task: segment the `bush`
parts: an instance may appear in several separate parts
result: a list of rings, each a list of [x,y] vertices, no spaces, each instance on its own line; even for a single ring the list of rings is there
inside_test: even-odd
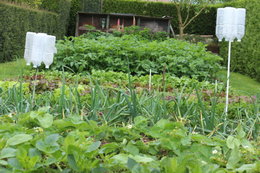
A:
[[[242,7],[247,9],[246,22],[246,32],[244,37],[241,42],[236,42],[232,43],[231,67],[233,71],[236,71],[241,73],[246,74],[257,79],[259,82],[260,80],[260,43],[259,45],[260,35],[259,31],[260,25],[259,19],[260,17],[260,4],[258,0],[244,0],[246,1],[241,1],[230,4],[226,4],[226,6]],[[228,46],[227,43],[221,43],[220,49],[220,53],[222,57],[224,57],[225,61],[223,62],[227,63],[227,50]]]
[[[218,71],[220,67],[218,63],[221,59],[221,58],[205,51],[205,47],[202,43],[196,44],[189,44],[188,42],[170,39],[163,41],[156,40],[152,41],[133,35],[124,35],[121,37],[117,37],[107,34],[107,36],[101,36],[94,39],[89,38],[84,35],[77,37],[70,37],[64,40],[59,41],[57,45],[58,53],[55,57],[54,69],[61,69],[66,66],[76,72],[92,71],[92,69],[99,70],[110,70],[115,71],[128,72],[128,64],[132,74],[143,75],[148,74],[151,68],[152,73],[162,73],[165,67],[170,74],[173,74],[179,77],[183,76],[194,77],[198,78],[199,80],[212,77],[216,71]]]

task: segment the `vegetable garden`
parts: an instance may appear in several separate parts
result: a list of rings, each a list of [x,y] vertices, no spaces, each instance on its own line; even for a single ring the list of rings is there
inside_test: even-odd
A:
[[[229,97],[229,112],[225,114],[225,80],[220,79],[217,74],[222,68],[223,58],[206,50],[206,46],[202,43],[192,43],[167,37],[166,33],[161,32],[153,33],[147,29],[141,30],[137,27],[130,27],[121,32],[105,33],[92,31],[78,37],[69,36],[57,41],[56,47],[58,52],[55,56],[51,69],[45,70],[42,66],[37,69],[26,68],[17,78],[4,79],[0,81],[0,172],[7,173],[11,172],[20,173],[24,172],[41,173],[111,173],[117,172],[134,173],[255,173],[260,172],[260,123],[260,93],[244,96],[232,88]],[[50,13],[54,23],[57,14]]]

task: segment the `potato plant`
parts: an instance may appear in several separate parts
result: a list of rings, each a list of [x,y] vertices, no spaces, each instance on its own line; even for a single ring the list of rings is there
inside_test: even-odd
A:
[[[201,43],[195,44],[191,44],[187,42],[173,39],[159,40],[149,40],[138,35],[124,35],[120,37],[116,37],[110,34],[102,34],[102,35],[94,38],[83,35],[79,37],[69,37],[64,40],[59,41],[57,45],[58,53],[55,57],[53,69],[68,70],[75,72],[84,72],[94,70],[100,70],[124,72],[126,73],[130,70],[132,74],[139,75],[149,74],[150,69],[153,74],[160,74],[164,71],[166,71],[170,74],[179,77],[185,76],[199,79],[200,80],[206,79],[211,80],[216,72],[220,69],[220,64],[221,58],[206,51],[205,46]]]

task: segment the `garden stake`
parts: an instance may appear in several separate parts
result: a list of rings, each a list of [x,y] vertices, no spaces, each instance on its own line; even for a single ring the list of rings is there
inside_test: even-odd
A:
[[[229,96],[228,98],[229,92],[229,87],[230,73],[230,66],[231,52],[231,41],[229,41],[228,56],[228,65],[227,76],[227,80],[226,95],[226,101],[225,112],[226,116],[225,119],[226,119],[228,112],[228,102],[229,104],[228,100],[229,102]]]
[[[238,42],[240,42],[245,33],[245,27],[246,9],[242,8],[224,7],[226,8],[218,8],[217,10],[216,31],[216,35],[218,39],[220,42],[224,39],[229,42],[228,53],[228,60],[227,79],[226,94],[225,115],[225,124],[226,122],[228,111],[228,99],[229,89],[230,69],[231,49],[231,42],[233,42],[236,38]]]
[[[151,70],[150,68],[149,81],[149,92],[151,92],[152,79]]]
[[[35,103],[34,102],[35,96],[36,86],[36,82],[37,78],[38,68],[36,68],[36,71],[34,76],[33,87],[33,92],[31,106],[33,111],[33,108]]]

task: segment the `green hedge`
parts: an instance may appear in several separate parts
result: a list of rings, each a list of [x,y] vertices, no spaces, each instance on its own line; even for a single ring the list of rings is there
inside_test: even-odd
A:
[[[62,38],[67,34],[69,23],[70,18],[70,14],[71,0],[42,0],[42,4],[41,4],[40,8],[49,11],[54,12],[58,14],[59,14],[59,19],[57,25],[57,30],[59,31],[57,36],[59,37],[57,38]]]
[[[88,12],[94,12],[99,13],[101,12],[101,8],[102,0],[83,0],[83,11]]]
[[[0,2],[0,24],[1,22],[0,31],[0,62],[11,60],[15,55],[23,55],[24,48],[25,42],[25,36],[27,31],[43,32],[54,35],[62,35],[64,32],[57,29],[57,23],[60,17],[56,13],[52,13],[44,11],[30,9],[23,7],[3,2]]]
[[[76,20],[77,13],[80,11],[89,12],[93,12],[100,13],[101,11],[102,0],[71,0],[70,18],[69,24],[68,31],[67,35],[71,36],[75,36]]]
[[[135,0],[103,0],[102,8],[102,12],[107,13],[130,13],[140,15],[153,16],[158,17],[167,16],[171,16],[172,18],[172,25],[176,33],[177,32],[178,34],[178,20],[175,6],[171,3],[159,2],[155,2]],[[204,34],[213,35],[215,32],[216,6],[211,6],[213,7],[209,7],[190,24],[185,30],[186,33],[193,34]],[[194,10],[192,10],[196,7],[192,7],[190,14],[194,14]]]
[[[244,37],[240,43],[236,42],[232,43],[232,44],[231,67],[232,71],[236,71],[241,73],[246,74],[257,79],[259,82],[260,80],[260,46],[259,42],[260,38],[260,34],[259,30],[260,26],[260,12],[259,14],[260,9],[260,5],[259,0],[244,0],[246,1],[241,1],[236,3],[228,4],[225,5],[227,6],[242,7],[247,9],[246,20],[246,32]],[[221,56],[226,60],[223,62],[227,62],[227,57],[228,49],[227,51],[228,46],[227,43],[221,43],[220,48],[220,52]]]
[[[70,13],[69,23],[67,35],[74,36],[75,36],[76,21],[76,17],[78,12],[83,10],[84,5],[82,4],[84,4],[83,0],[71,0],[71,4]]]
[[[33,8],[38,9],[42,3],[43,0],[2,0],[0,1],[4,1],[17,4],[25,6],[30,6],[28,7]]]

